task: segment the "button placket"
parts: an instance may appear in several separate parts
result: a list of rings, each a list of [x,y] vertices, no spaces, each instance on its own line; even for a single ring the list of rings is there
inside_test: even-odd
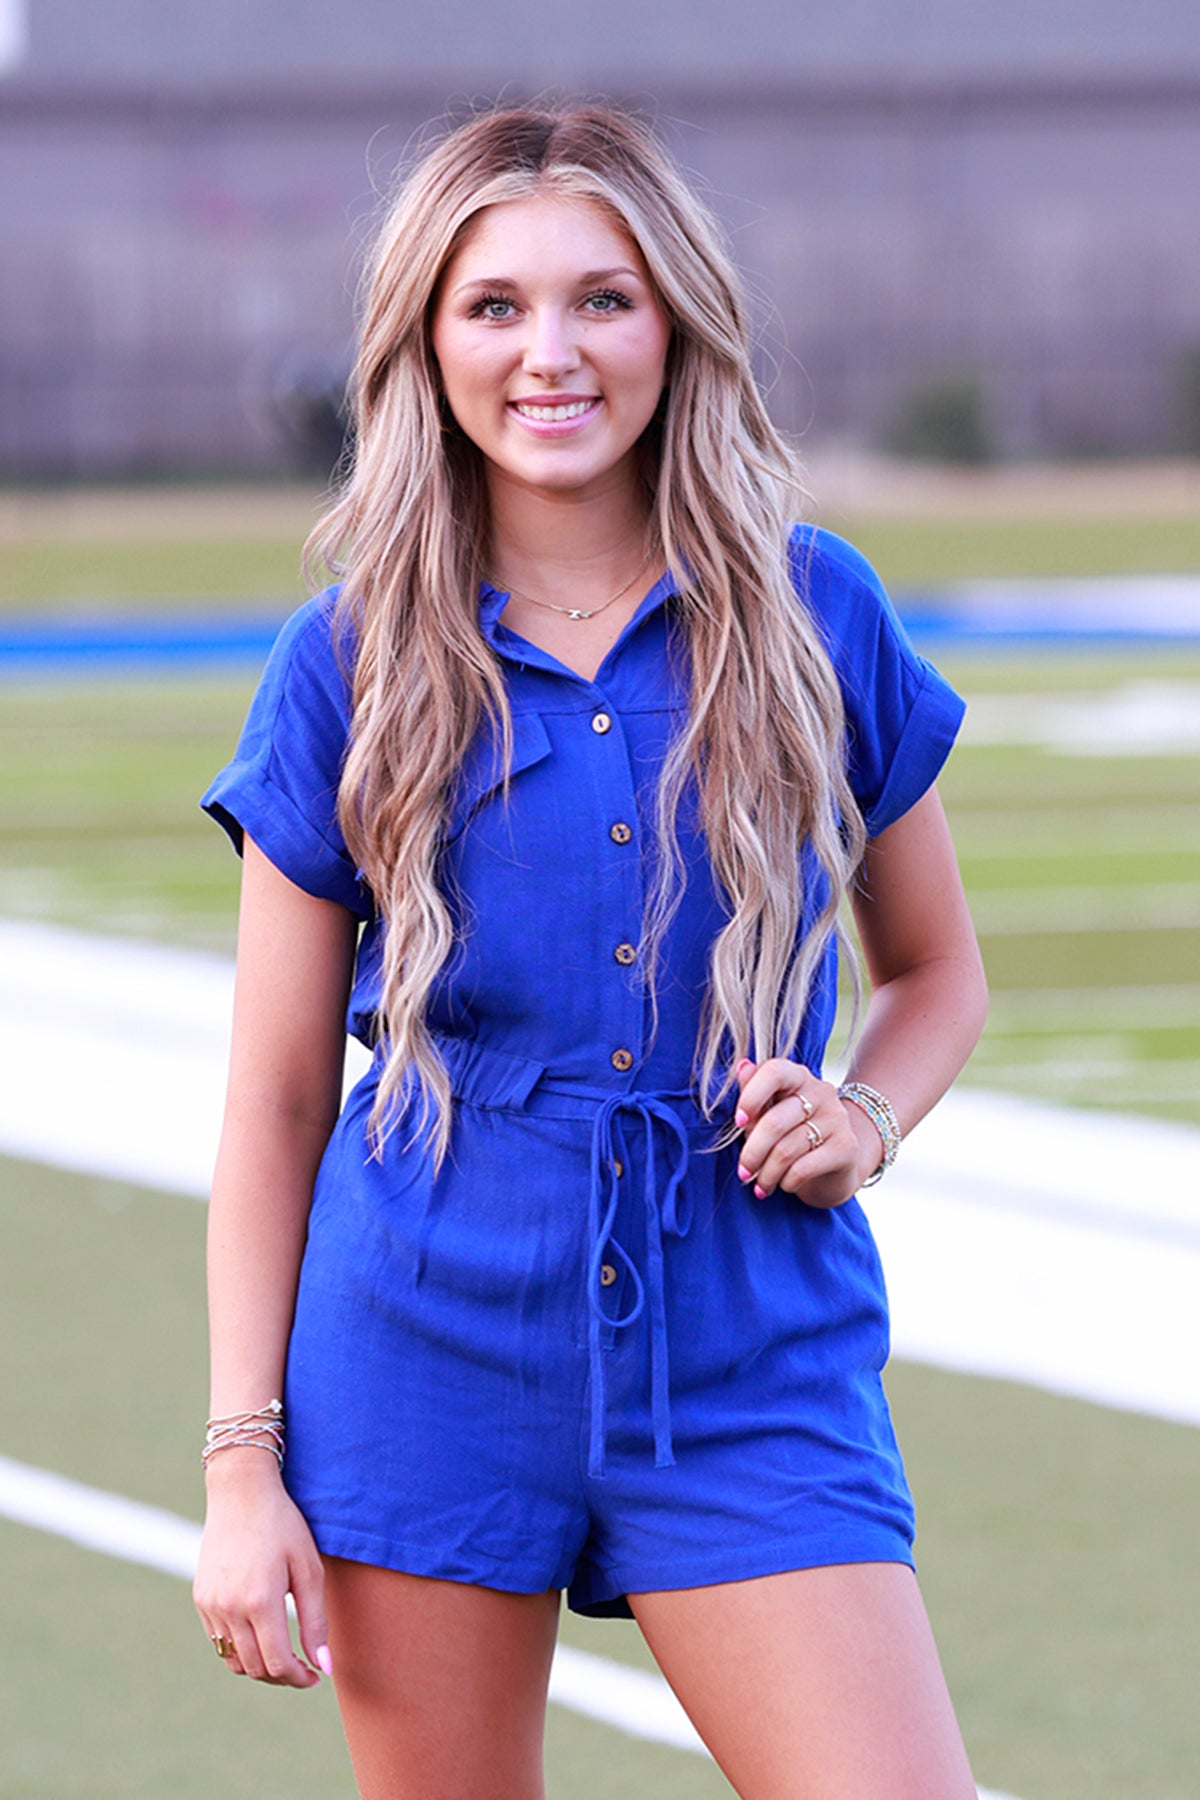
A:
[[[624,847],[634,842],[635,832],[631,821],[637,802],[620,720],[603,701],[589,716],[589,727],[597,737],[611,740],[597,754],[594,766],[598,797],[609,816],[608,837],[615,846]],[[609,1066],[619,1075],[627,1075],[637,1065],[644,1023],[642,1012],[645,996],[628,981],[618,984],[616,1004],[610,1015],[616,1046],[609,1051]],[[633,857],[613,866],[618,892],[612,896],[620,919],[640,918],[644,904],[639,858]],[[628,937],[611,944],[611,956],[621,970],[629,969],[638,962],[639,946]]]

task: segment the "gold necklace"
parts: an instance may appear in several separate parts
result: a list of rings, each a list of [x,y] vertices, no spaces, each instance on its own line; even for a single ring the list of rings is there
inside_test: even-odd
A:
[[[510,596],[542,608],[553,611],[572,621],[584,621],[589,620],[604,611],[627,593],[647,570],[655,554],[652,546],[639,568],[619,590],[608,599],[591,609],[569,608],[528,595],[512,587],[505,589],[500,581],[493,581],[492,585],[508,592]]]

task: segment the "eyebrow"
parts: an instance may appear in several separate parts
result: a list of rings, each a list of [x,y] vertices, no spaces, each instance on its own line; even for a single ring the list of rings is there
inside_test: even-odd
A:
[[[578,285],[582,287],[595,285],[623,276],[639,281],[643,279],[636,269],[623,265],[585,272],[579,277]],[[473,278],[458,285],[454,291],[458,293],[474,289],[482,289],[511,291],[519,288],[519,284],[507,276]]]

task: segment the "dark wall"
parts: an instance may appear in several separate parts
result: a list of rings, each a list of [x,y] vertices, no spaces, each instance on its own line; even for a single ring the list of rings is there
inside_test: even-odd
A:
[[[652,97],[667,137],[729,224],[765,321],[763,370],[773,370],[776,413],[790,428],[878,443],[948,380],[973,399],[986,445],[1006,453],[1165,449],[1176,441],[1175,369],[1200,342],[1200,244],[1195,200],[1200,172],[1200,77],[1101,73],[810,78],[663,80]],[[307,393],[345,363],[352,327],[353,268],[377,195],[416,131],[444,108],[448,88],[417,80],[334,85],[277,72],[270,84],[99,79],[64,67],[52,75],[33,62],[0,84],[0,473],[10,478],[157,471],[286,469],[303,454],[292,429]]]

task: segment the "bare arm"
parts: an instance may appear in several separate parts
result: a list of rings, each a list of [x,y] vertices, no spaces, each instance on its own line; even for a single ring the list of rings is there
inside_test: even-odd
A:
[[[263,1406],[282,1391],[285,1359],[315,1174],[339,1107],[344,1053],[344,1017],[353,960],[356,921],[343,907],[308,895],[286,879],[247,838],[245,848],[230,1076],[210,1208],[208,1243],[212,1413],[219,1416]],[[230,1666],[258,1677],[294,1685],[310,1685],[317,1677],[290,1651],[284,1595],[294,1593],[309,1663],[324,1640],[319,1561],[306,1528],[282,1487],[275,1459],[256,1447],[222,1450],[208,1468],[208,1518],[195,1595],[210,1634],[230,1637],[238,1647]]]
[[[954,1080],[978,1039],[987,1009],[984,975],[945,818],[936,790],[932,790],[869,845],[854,911],[871,985],[870,1003],[848,1076],[877,1088],[890,1099],[905,1134],[928,1112]],[[836,1205],[854,1193],[880,1162],[883,1142],[860,1108],[838,1099],[835,1089],[794,1063],[775,1059],[739,1068],[746,1133],[740,1165],[763,1193],[780,1186],[816,1206]],[[821,1140],[814,1148],[808,1126],[814,1126]],[[806,1115],[800,1095],[805,1095],[814,1111]]]
[[[281,1390],[286,1346],[315,1173],[340,1104],[345,1035],[344,1019],[354,946],[354,920],[344,908],[308,895],[288,880],[247,839],[240,916],[232,1046],[225,1116],[212,1189],[208,1242],[211,1347],[212,1411],[222,1414],[263,1403]]]

